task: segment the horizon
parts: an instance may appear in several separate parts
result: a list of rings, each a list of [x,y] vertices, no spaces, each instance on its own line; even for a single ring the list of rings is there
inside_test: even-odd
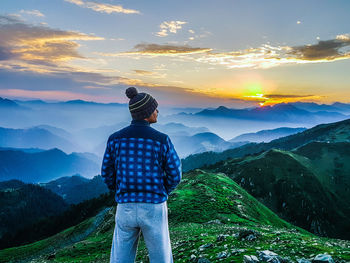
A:
[[[48,104],[53,103],[57,103],[78,102],[78,101],[90,103],[103,104],[107,105],[109,104],[113,104],[128,105],[128,102],[123,103],[115,102],[101,102],[90,100],[77,99],[67,100],[48,100],[37,98],[29,98],[13,97],[15,98],[8,97],[4,97],[0,96],[0,99],[5,99],[13,101],[29,102],[36,101],[41,101]],[[296,101],[294,102],[282,102],[270,105],[256,105],[248,107],[240,108],[236,108],[228,107],[224,105],[219,105],[214,107],[209,105],[210,106],[196,107],[189,107],[185,106],[181,107],[175,105],[173,106],[165,106],[163,107],[176,108],[186,108],[207,109],[212,108],[216,109],[220,107],[225,107],[231,109],[249,109],[253,108],[270,107],[275,107],[273,106],[284,104],[303,103],[307,104],[308,103],[314,103],[320,106],[324,105],[328,106],[332,106],[332,105],[337,103],[350,104],[350,101],[349,103],[345,103],[337,101],[332,102],[328,104],[326,103]]]

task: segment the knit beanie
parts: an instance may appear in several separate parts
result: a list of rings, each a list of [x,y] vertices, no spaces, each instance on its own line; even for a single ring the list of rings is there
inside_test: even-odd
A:
[[[137,89],[134,87],[130,87],[125,91],[126,96],[130,99],[129,104],[129,108],[132,118],[136,120],[142,120],[151,116],[151,115],[157,107],[158,105],[157,101],[149,94],[147,93],[138,93]]]

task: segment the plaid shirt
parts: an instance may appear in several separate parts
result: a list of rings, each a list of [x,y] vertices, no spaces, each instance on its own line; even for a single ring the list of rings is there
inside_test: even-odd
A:
[[[115,198],[117,203],[135,202],[154,203],[161,203],[167,200],[168,196],[180,182],[182,175],[182,165],[169,136],[154,129],[150,125],[148,121],[144,120],[132,120],[131,125],[120,130],[111,135],[108,139],[102,165],[101,174],[106,184],[111,191],[115,191]]]

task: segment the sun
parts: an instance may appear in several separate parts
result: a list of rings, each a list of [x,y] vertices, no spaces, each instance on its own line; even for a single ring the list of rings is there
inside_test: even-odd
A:
[[[262,87],[263,86],[259,83],[250,83],[246,85],[245,89],[246,93],[251,96],[263,94]]]
[[[245,85],[243,95],[242,97],[246,98],[244,99],[259,100],[263,100],[265,101],[267,99],[264,94],[262,87],[263,86],[259,83],[250,83]]]

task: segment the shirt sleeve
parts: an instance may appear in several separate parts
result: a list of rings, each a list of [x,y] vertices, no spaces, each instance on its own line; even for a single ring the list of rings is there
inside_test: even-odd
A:
[[[165,177],[164,184],[168,195],[173,191],[180,182],[181,181],[182,173],[182,166],[181,161],[168,135],[167,137],[165,147],[164,163],[164,167]]]
[[[109,137],[107,144],[103,159],[101,170],[101,175],[105,183],[111,192],[112,191],[116,191],[116,180],[115,161],[115,155],[113,152],[113,142]]]

